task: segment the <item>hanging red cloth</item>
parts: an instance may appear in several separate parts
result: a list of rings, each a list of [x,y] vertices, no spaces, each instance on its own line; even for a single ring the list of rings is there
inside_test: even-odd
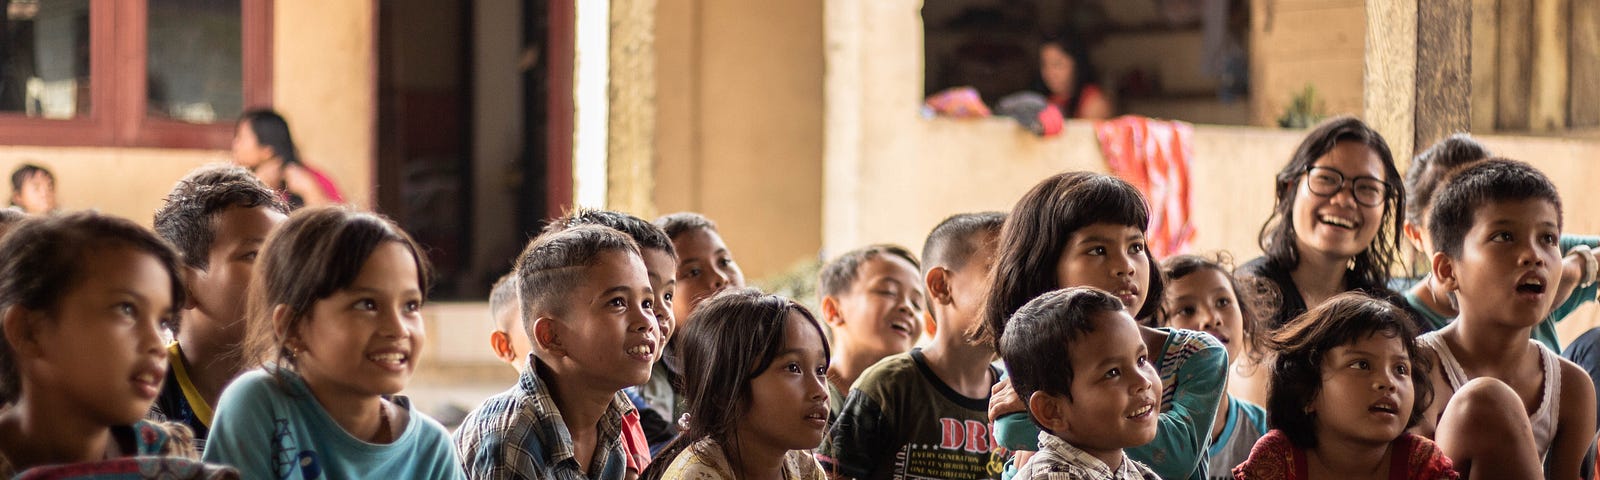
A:
[[[1147,244],[1157,259],[1189,252],[1196,230],[1190,220],[1189,160],[1193,155],[1192,148],[1193,126],[1185,122],[1160,120],[1129,115],[1096,123],[1096,132],[1104,158],[1111,173],[1133,185],[1145,195],[1150,207],[1150,224],[1147,231]]]

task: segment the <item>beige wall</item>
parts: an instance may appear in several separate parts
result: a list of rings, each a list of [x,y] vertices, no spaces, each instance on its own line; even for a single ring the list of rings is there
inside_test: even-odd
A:
[[[661,0],[657,5],[658,103],[656,187],[654,196],[657,212],[668,213],[685,210],[700,211],[717,222],[749,279],[765,278],[815,256],[821,241],[823,65],[822,1],[748,2],[736,0]]]
[[[1251,36],[1250,40],[1251,100],[1255,125],[1273,126],[1291,100],[1309,84],[1314,86],[1328,114],[1361,114],[1364,63],[1365,5],[1364,0],[1250,0]]]
[[[373,54],[372,2],[321,2],[310,0],[280,0],[275,3],[274,62],[274,96],[276,105],[289,119],[304,159],[328,171],[349,200],[370,206],[374,117],[372,72]],[[59,199],[65,209],[93,208],[148,224],[172,184],[190,170],[205,163],[229,160],[225,150],[175,150],[153,149],[19,146],[0,146],[0,170],[8,174],[19,162],[43,163],[57,174]]]

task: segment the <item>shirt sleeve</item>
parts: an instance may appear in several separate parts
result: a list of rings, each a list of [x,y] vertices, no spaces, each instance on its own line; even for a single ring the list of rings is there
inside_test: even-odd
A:
[[[1196,332],[1184,341],[1193,343],[1199,350],[1183,360],[1174,377],[1176,389],[1170,408],[1160,413],[1155,439],[1150,444],[1125,450],[1129,457],[1146,464],[1161,477],[1170,479],[1203,478],[1205,454],[1218,405],[1222,397],[1227,363],[1226,349],[1210,335]]]
[[[992,431],[998,445],[1010,451],[1022,450],[1027,451],[1038,451],[1038,436],[1041,431],[1037,424],[1033,422],[1026,412],[1016,412],[1001,416],[995,420]]]
[[[860,389],[852,389],[816,456],[826,471],[832,471],[846,477],[861,478],[868,476],[876,465],[884,460],[886,447],[892,447],[889,436],[896,426],[884,415],[880,402],[873,396]]]
[[[296,440],[286,419],[273,408],[273,399],[281,395],[273,390],[272,380],[264,371],[249,372],[225,390],[219,401],[203,456],[204,462],[231,466],[238,470],[242,478],[281,478],[275,470],[275,456],[284,452],[297,453]]]

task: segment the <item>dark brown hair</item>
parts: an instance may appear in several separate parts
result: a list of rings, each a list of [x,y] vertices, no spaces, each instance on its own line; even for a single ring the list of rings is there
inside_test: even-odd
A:
[[[1144,232],[1148,229],[1149,213],[1143,196],[1131,184],[1111,176],[1090,172],[1066,172],[1049,177],[1036,185],[1019,200],[1005,220],[997,245],[991,285],[979,315],[981,320],[968,335],[973,340],[995,345],[1003,334],[1007,319],[1020,307],[1040,294],[1063,287],[1057,283],[1056,269],[1063,250],[1077,230],[1099,223],[1106,223],[1129,226]],[[1136,319],[1148,319],[1154,317],[1162,300],[1163,288],[1155,258],[1147,249],[1149,291],[1143,305],[1137,307]]]
[[[858,278],[858,271],[861,266],[872,259],[885,255],[899,258],[909,263],[915,271],[920,272],[921,264],[908,250],[901,246],[889,244],[874,244],[847,252],[824,265],[818,275],[818,290],[821,295],[837,297],[848,292]]]
[[[1017,395],[1025,400],[1038,391],[1061,396],[1072,401],[1071,388],[1074,374],[1068,353],[1083,336],[1094,331],[1093,319],[1125,310],[1120,300],[1105,291],[1091,287],[1073,287],[1045,293],[1031,300],[1012,315],[1008,327],[999,343],[999,354],[1003,359]]]
[[[1416,156],[1409,165],[1404,177],[1405,201],[1405,221],[1414,224],[1425,227],[1426,215],[1433,196],[1437,189],[1451,173],[1461,166],[1489,158],[1491,154],[1486,147],[1465,133],[1457,133],[1440,141]]]
[[[166,271],[171,292],[170,304],[165,323],[171,324],[178,317],[185,302],[186,291],[178,274],[178,255],[169,245],[154,234],[129,220],[92,211],[72,213],[26,220],[0,239],[0,313],[14,307],[54,314],[62,297],[83,280],[83,264],[95,253],[111,247],[128,247],[153,256]],[[21,380],[14,352],[8,342],[0,335],[0,404],[14,402],[21,393]]]
[[[539,236],[529,243],[518,257],[515,269],[524,330],[531,336],[532,332],[527,330],[534,315],[545,313],[560,315],[566,312],[568,297],[573,285],[580,280],[586,267],[598,264],[602,253],[621,250],[638,258],[640,253],[636,242],[622,232],[602,225],[581,225]]]
[[[1433,387],[1430,380],[1431,362],[1421,351],[1415,339],[1417,333],[1408,312],[1387,301],[1371,297],[1359,292],[1346,292],[1333,297],[1291,321],[1272,334],[1267,344],[1277,353],[1270,365],[1266,408],[1269,428],[1283,431],[1297,448],[1308,449],[1317,447],[1314,414],[1305,411],[1321,392],[1325,356],[1338,347],[1348,345],[1376,334],[1396,339],[1402,343],[1411,362],[1411,378],[1415,399],[1405,428],[1411,428],[1420,420],[1433,399]]]
[[[178,249],[186,266],[202,270],[208,269],[210,250],[215,240],[217,217],[228,208],[237,207],[246,208],[263,207],[286,215],[290,213],[289,206],[281,201],[281,197],[244,168],[228,164],[204,166],[191,172],[175,185],[154,217],[155,230]]]
[[[1562,224],[1562,201],[1555,187],[1545,175],[1532,166],[1522,162],[1501,158],[1495,158],[1465,167],[1447,180],[1440,188],[1434,198],[1434,204],[1428,219],[1428,232],[1435,249],[1452,258],[1461,258],[1464,241],[1475,220],[1474,213],[1486,204],[1534,199],[1549,201],[1556,211],[1558,229]]]
[[[254,268],[250,296],[251,321],[245,342],[246,362],[269,364],[292,370],[298,368],[287,343],[299,326],[308,321],[316,302],[352,285],[373,252],[385,242],[397,242],[408,250],[417,264],[417,287],[425,296],[431,286],[431,271],[429,263],[417,243],[391,220],[378,214],[358,211],[342,206],[328,206],[298,210],[268,238]],[[287,313],[282,319],[274,319],[272,311],[279,306],[287,307]]]
[[[1247,355],[1250,362],[1259,362],[1264,355],[1262,332],[1264,327],[1260,325],[1261,319],[1255,314],[1253,306],[1260,302],[1254,302],[1240,286],[1239,282],[1232,273],[1233,260],[1230,254],[1218,251],[1213,257],[1192,254],[1176,255],[1163,260],[1161,264],[1161,273],[1165,284],[1170,285],[1174,282],[1197,272],[1209,270],[1219,273],[1223,276],[1233,293],[1242,318],[1244,338],[1240,339],[1247,350]],[[1170,325],[1170,316],[1173,312],[1163,311],[1163,324]]]

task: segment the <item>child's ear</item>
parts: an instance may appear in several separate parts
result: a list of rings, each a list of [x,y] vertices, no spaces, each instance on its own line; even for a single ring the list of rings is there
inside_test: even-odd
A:
[[[271,317],[272,327],[278,337],[284,339],[284,347],[293,352],[297,352],[305,347],[301,344],[300,333],[298,329],[291,331],[288,327],[287,317],[290,313],[288,305],[284,304],[280,304],[273,307]]]
[[[535,347],[555,355],[561,356],[566,354],[561,326],[558,319],[546,316],[540,316],[533,321],[531,339]]]
[[[490,345],[497,358],[509,363],[515,363],[518,359],[511,345],[511,339],[508,333],[500,331],[493,331],[490,336]]]
[[[0,320],[3,324],[3,334],[6,341],[19,356],[38,356],[37,346],[34,340],[34,312],[18,305],[13,305],[5,310]]]
[[[831,295],[822,297],[821,307],[824,322],[835,328],[844,326],[844,320],[841,315],[837,298]]]
[[[929,298],[935,303],[947,305],[953,301],[949,283],[949,270],[943,267],[932,267],[925,276],[925,282]]]
[[[1424,247],[1421,236],[1422,232],[1420,226],[1408,221],[1403,223],[1402,232],[1405,237],[1414,248],[1425,255],[1433,253],[1424,251]]]
[[[1069,420],[1066,416],[1066,412],[1062,404],[1066,399],[1041,391],[1036,391],[1027,398],[1028,411],[1038,423],[1050,431],[1058,433],[1066,431],[1069,425]]]
[[[1436,281],[1448,291],[1454,291],[1459,289],[1459,280],[1457,277],[1458,273],[1455,269],[1454,260],[1443,252],[1437,252],[1432,254],[1432,272]]]

